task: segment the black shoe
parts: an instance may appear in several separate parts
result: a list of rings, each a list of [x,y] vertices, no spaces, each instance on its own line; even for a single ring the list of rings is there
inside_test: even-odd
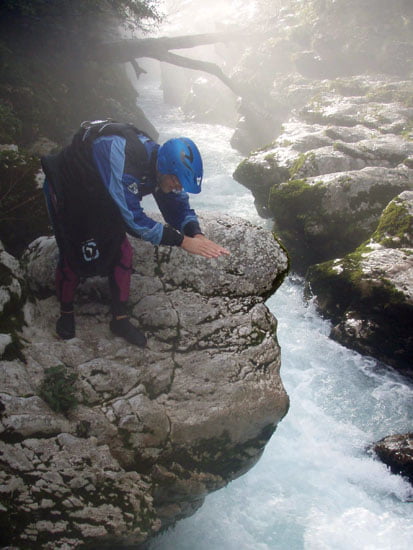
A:
[[[75,337],[75,321],[73,313],[71,314],[62,314],[60,318],[56,321],[56,332],[62,339],[67,340]]]
[[[134,345],[141,347],[145,347],[147,340],[143,332],[142,332],[130,322],[128,318],[117,319],[113,318],[110,323],[110,329],[112,333],[118,336],[122,337],[128,342]]]

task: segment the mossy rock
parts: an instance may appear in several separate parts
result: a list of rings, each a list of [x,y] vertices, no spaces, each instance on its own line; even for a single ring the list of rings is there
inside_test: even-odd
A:
[[[342,227],[342,219],[337,215],[335,219],[322,207],[322,200],[326,192],[322,182],[310,185],[305,179],[294,179],[280,185],[272,186],[269,197],[269,208],[275,221],[275,230],[283,241],[291,256],[291,263],[294,270],[304,273],[309,264],[328,258],[341,245],[337,238],[337,228]],[[334,231],[327,229],[335,227]]]
[[[396,287],[393,281],[382,272],[374,276],[365,273],[366,252],[361,248],[357,252],[347,255],[344,259],[330,261],[310,267],[307,274],[307,288],[316,296],[318,307],[325,316],[332,320],[335,325],[331,333],[332,337],[348,347],[373,356],[404,371],[413,374],[411,360],[413,353],[413,338],[411,331],[413,320],[413,306],[407,295]],[[394,262],[400,262],[404,254],[401,250]],[[377,254],[374,250],[370,254]]]
[[[390,201],[411,184],[401,171],[389,169],[373,167],[358,171],[353,171],[301,179],[293,179],[273,186],[270,191],[268,208],[275,221],[275,229],[290,252],[293,269],[303,274],[310,265],[322,262],[348,254],[368,239],[376,228],[383,210]],[[401,213],[399,208],[395,217]]]
[[[413,247],[413,192],[406,191],[392,200],[383,212],[376,230],[371,237],[373,241],[383,246],[392,248],[409,247]]]
[[[316,296],[318,306],[321,312],[333,321],[332,337],[347,346],[382,360],[413,377],[412,361],[413,353],[413,335],[411,329],[413,322],[413,306],[411,278],[413,251],[413,231],[412,227],[413,191],[405,191],[391,201],[381,216],[378,226],[370,238],[353,252],[342,258],[311,266],[307,273],[307,290]]]
[[[234,179],[252,191],[253,195],[256,200],[258,207],[266,209],[268,205],[268,200],[270,189],[275,185],[288,180],[290,176],[288,169],[278,166],[274,154],[269,150],[260,160],[255,160],[255,156],[262,154],[259,150],[249,158],[244,159],[238,166],[233,174]],[[265,153],[265,149],[261,151]]]
[[[308,270],[306,278],[313,293],[317,296],[319,305],[324,313],[334,321],[339,321],[347,309],[385,310],[389,311],[389,307],[397,307],[405,301],[404,295],[394,287],[391,283],[381,276],[378,281],[365,275],[363,271],[362,261],[366,250],[362,247],[341,259],[332,260],[311,266]]]
[[[4,246],[8,252],[15,256],[20,256],[28,244],[39,236],[50,233],[49,221],[43,193],[41,187],[41,183],[43,179],[39,159],[26,153],[13,150],[2,150],[0,154],[0,232]]]
[[[297,176],[305,165],[311,166],[315,161],[316,157],[315,153],[313,151],[306,153],[301,153],[289,169],[290,177],[293,181],[294,180],[298,179]]]
[[[390,305],[403,304],[406,300],[404,293],[396,289],[386,277],[384,270],[377,280],[363,271],[363,264],[367,266],[368,256],[377,251],[385,251],[386,248],[399,249],[402,256],[409,257],[413,241],[413,191],[405,191],[390,202],[383,212],[376,229],[370,238],[363,243],[353,252],[340,259],[336,259],[311,266],[308,271],[307,278],[312,290],[319,298],[323,310],[330,317],[336,320],[350,307],[354,309],[354,304],[365,305],[366,309],[388,309]]]

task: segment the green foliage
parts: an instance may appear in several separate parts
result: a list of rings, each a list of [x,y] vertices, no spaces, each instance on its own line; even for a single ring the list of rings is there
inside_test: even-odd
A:
[[[314,22],[334,22],[348,23],[352,22],[356,26],[362,25],[367,26],[372,26],[378,23],[386,23],[388,27],[391,25],[398,26],[400,33],[409,21],[405,21],[413,16],[413,6],[410,0],[394,0],[390,2],[387,0],[310,0],[303,3],[301,8],[303,15],[307,16],[312,15]],[[300,9],[298,4],[296,8]]]
[[[108,16],[113,15],[119,18],[122,24],[129,29],[145,28],[145,22],[150,21],[155,22],[160,20],[160,16],[156,5],[156,0],[89,0],[86,2],[82,0],[3,0],[0,6],[0,16],[5,15],[10,15],[36,19],[43,17],[52,17],[56,19],[67,17],[68,15],[76,17],[83,17],[103,14]]]
[[[36,176],[40,173],[40,164],[38,158],[12,150],[0,151],[0,232],[2,241],[7,251],[14,255],[18,256],[32,240],[48,232],[48,218],[43,193],[36,180]]]
[[[149,21],[156,22],[158,15],[149,13],[151,2],[110,2],[101,0],[79,1],[26,2],[9,0],[0,5],[0,143],[16,143],[24,147],[31,146],[39,137],[46,137],[60,146],[66,145],[82,120],[108,117],[137,123],[136,92],[126,74],[125,66],[99,60],[99,44],[119,36],[119,19],[123,13],[123,25],[141,27]],[[23,15],[28,11],[34,15]]]
[[[16,115],[11,105],[0,98],[0,143],[13,143],[15,139],[19,136],[22,126],[21,122]]]
[[[44,379],[39,390],[39,395],[55,412],[62,413],[66,415],[69,411],[77,406],[78,402],[75,395],[74,384],[77,378],[76,373],[69,373],[67,369],[64,365],[58,365],[46,369]]]

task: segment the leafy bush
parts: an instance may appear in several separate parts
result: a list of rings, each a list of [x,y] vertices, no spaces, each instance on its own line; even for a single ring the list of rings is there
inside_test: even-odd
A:
[[[0,151],[0,232],[2,241],[7,251],[15,256],[19,256],[30,242],[39,236],[49,233],[49,224],[45,202],[42,190],[37,179],[40,172],[40,163],[37,157],[13,150]]]
[[[144,21],[160,21],[160,16],[157,9],[157,4],[156,0],[89,0],[85,2],[82,0],[2,0],[0,8],[0,15],[6,14],[10,14],[14,16],[22,16],[26,18],[36,18],[48,16],[58,19],[69,15],[81,17],[98,15],[100,14],[117,16],[124,26],[131,29],[142,28],[145,26]]]
[[[53,411],[67,415],[68,411],[76,407],[78,403],[77,399],[75,395],[74,386],[77,376],[75,373],[69,373],[67,369],[64,365],[56,365],[45,370],[45,377],[39,391],[40,396],[50,407]]]
[[[17,117],[11,105],[4,101],[0,97],[0,143],[5,144],[13,143],[19,135],[21,130],[21,122]]]

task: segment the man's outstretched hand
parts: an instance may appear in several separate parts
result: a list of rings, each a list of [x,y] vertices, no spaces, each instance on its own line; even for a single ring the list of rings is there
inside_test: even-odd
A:
[[[203,235],[199,234],[192,237],[185,236],[181,246],[186,252],[202,256],[206,258],[216,258],[222,255],[229,255],[230,253],[228,250],[208,239]]]

